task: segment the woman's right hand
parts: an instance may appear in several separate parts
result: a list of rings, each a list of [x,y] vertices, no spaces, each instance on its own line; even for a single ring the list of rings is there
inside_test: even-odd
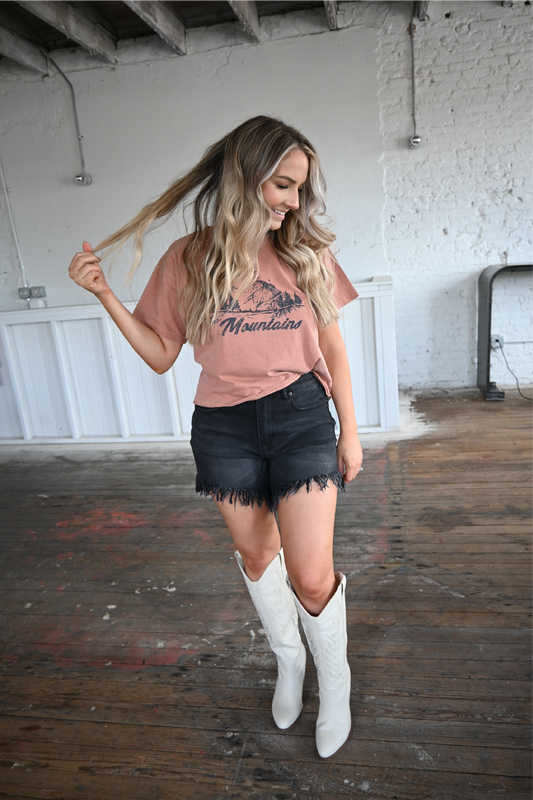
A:
[[[72,260],[68,270],[70,278],[78,285],[100,298],[111,291],[107,283],[102,269],[100,265],[100,260],[88,242],[84,241],[82,252],[77,253]]]

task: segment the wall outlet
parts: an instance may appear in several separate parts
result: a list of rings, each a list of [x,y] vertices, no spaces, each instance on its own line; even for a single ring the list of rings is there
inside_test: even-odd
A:
[[[22,287],[18,289],[18,294],[20,299],[27,299],[42,298],[46,297],[46,291],[44,286],[36,286],[32,287]]]
[[[504,343],[504,339],[502,335],[492,335],[491,337],[490,344],[492,349],[503,349]]]

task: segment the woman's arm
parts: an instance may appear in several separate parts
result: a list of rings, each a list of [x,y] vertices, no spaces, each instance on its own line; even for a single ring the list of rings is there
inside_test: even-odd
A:
[[[161,374],[167,371],[177,359],[182,347],[181,343],[161,337],[130,313],[122,304],[114,294],[107,283],[98,258],[88,243],[83,242],[83,252],[76,254],[69,267],[69,275],[76,283],[95,295],[100,301],[129,343],[138,354],[156,373]]]
[[[357,474],[361,466],[363,454],[358,436],[352,393],[350,373],[346,348],[337,321],[319,331],[319,345],[332,379],[332,397],[338,414],[340,426],[340,434],[337,447],[339,472],[343,475],[346,482],[350,482]]]

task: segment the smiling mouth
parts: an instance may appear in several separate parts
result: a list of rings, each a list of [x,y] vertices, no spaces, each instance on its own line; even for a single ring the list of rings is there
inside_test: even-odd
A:
[[[285,216],[286,212],[282,212],[276,209],[271,209],[274,214],[283,219]]]

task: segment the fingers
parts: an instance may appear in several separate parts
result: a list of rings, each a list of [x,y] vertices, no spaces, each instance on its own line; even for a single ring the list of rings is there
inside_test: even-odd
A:
[[[70,278],[77,284],[83,288],[92,292],[99,294],[106,289],[106,282],[104,274],[100,264],[100,259],[94,252],[89,242],[85,241],[82,243],[83,251],[76,253],[69,266],[68,271]]]
[[[77,253],[72,260],[69,269],[69,273],[77,269],[87,263],[92,263],[99,264],[100,260],[98,256],[92,251],[84,251]]]
[[[86,265],[91,264],[97,266],[100,264],[100,260],[93,251],[91,246],[88,242],[84,241],[82,246],[84,248],[81,252],[76,253],[69,266],[68,272],[71,278],[76,281],[80,274],[80,271],[84,269]]]
[[[356,476],[358,474],[359,468],[354,467],[345,465],[345,469],[343,477],[346,483],[351,482]]]
[[[87,264],[89,265],[85,265],[78,270],[74,279],[78,282],[85,282],[88,280],[98,278],[103,276],[103,272],[99,265]]]
[[[358,474],[361,467],[363,456],[359,442],[353,443],[344,442],[339,439],[338,452],[338,468],[342,475],[345,482],[349,484]]]

